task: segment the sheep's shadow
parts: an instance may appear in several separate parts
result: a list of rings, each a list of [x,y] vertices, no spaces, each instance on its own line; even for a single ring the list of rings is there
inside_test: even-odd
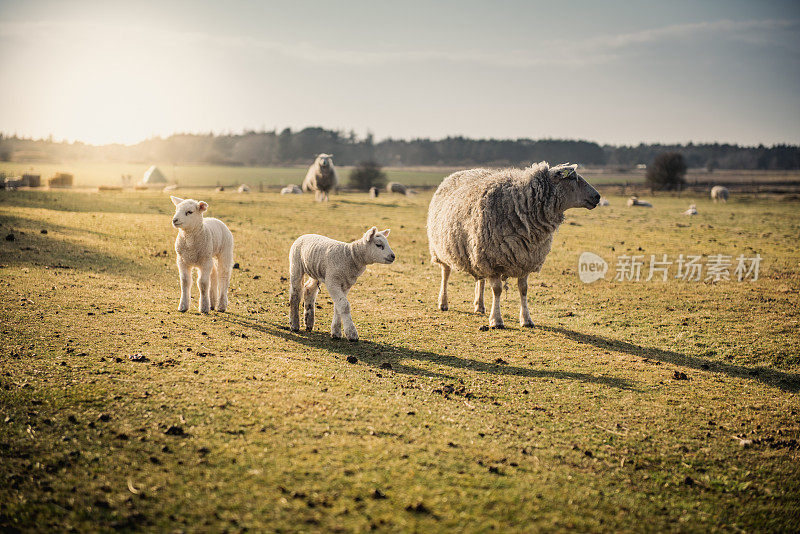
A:
[[[379,367],[388,362],[391,366],[392,370],[399,373],[452,380],[452,376],[402,364],[404,360],[424,361],[457,369],[470,369],[481,373],[529,378],[539,378],[573,380],[599,384],[620,389],[633,390],[633,386],[626,380],[618,378],[593,375],[586,373],[563,371],[532,369],[486,362],[469,358],[413,349],[374,341],[362,340],[355,343],[344,340],[333,340],[327,333],[320,331],[309,331],[292,332],[285,326],[256,320],[252,318],[230,313],[219,314],[220,319],[224,320],[315,349],[325,350],[346,356],[354,356],[371,366]]]
[[[667,350],[651,347],[644,347],[627,342],[579,332],[559,326],[549,326],[536,324],[535,328],[549,332],[561,334],[570,339],[578,342],[593,345],[598,348],[628,353],[632,355],[690,368],[715,372],[720,372],[732,377],[755,380],[791,393],[800,392],[800,375],[793,373],[789,373],[763,367],[747,367],[689,355]]]

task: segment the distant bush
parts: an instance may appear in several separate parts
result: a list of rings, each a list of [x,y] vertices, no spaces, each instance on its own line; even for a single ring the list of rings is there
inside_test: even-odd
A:
[[[649,187],[654,190],[681,190],[686,183],[685,178],[687,170],[687,166],[683,156],[677,152],[665,152],[656,156],[651,165],[648,166],[646,176],[646,182]]]
[[[357,164],[351,171],[349,175],[349,185],[354,188],[359,190],[368,191],[372,186],[380,188],[385,185],[387,178],[386,173],[382,171],[382,167],[377,163],[373,161],[365,161]]]

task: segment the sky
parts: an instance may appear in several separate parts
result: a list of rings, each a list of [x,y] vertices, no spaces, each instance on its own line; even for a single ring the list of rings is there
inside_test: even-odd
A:
[[[478,138],[535,138],[586,139],[605,144],[728,142],[750,145],[800,142],[800,1],[646,1],[403,1],[327,2],[84,1],[0,0],[0,132],[98,144],[115,142],[131,144],[153,136],[167,136],[175,132],[220,133],[318,126],[375,135],[376,139],[463,136]]]

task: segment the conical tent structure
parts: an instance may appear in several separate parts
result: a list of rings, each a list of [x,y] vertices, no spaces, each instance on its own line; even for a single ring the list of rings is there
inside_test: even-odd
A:
[[[143,178],[142,183],[146,185],[153,184],[158,184],[167,183],[166,179],[162,172],[154,165],[145,172]]]

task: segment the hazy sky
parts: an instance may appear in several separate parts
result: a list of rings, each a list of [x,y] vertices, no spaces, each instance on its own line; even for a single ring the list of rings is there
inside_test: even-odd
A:
[[[223,132],[250,129],[318,126],[375,133],[377,138],[465,136],[508,138],[581,138],[606,143],[721,141],[749,144],[800,143],[800,2],[712,0],[701,2],[664,1],[487,2],[453,1],[278,2],[64,1],[0,1],[0,132],[101,143],[133,143],[149,136],[177,132]]]

